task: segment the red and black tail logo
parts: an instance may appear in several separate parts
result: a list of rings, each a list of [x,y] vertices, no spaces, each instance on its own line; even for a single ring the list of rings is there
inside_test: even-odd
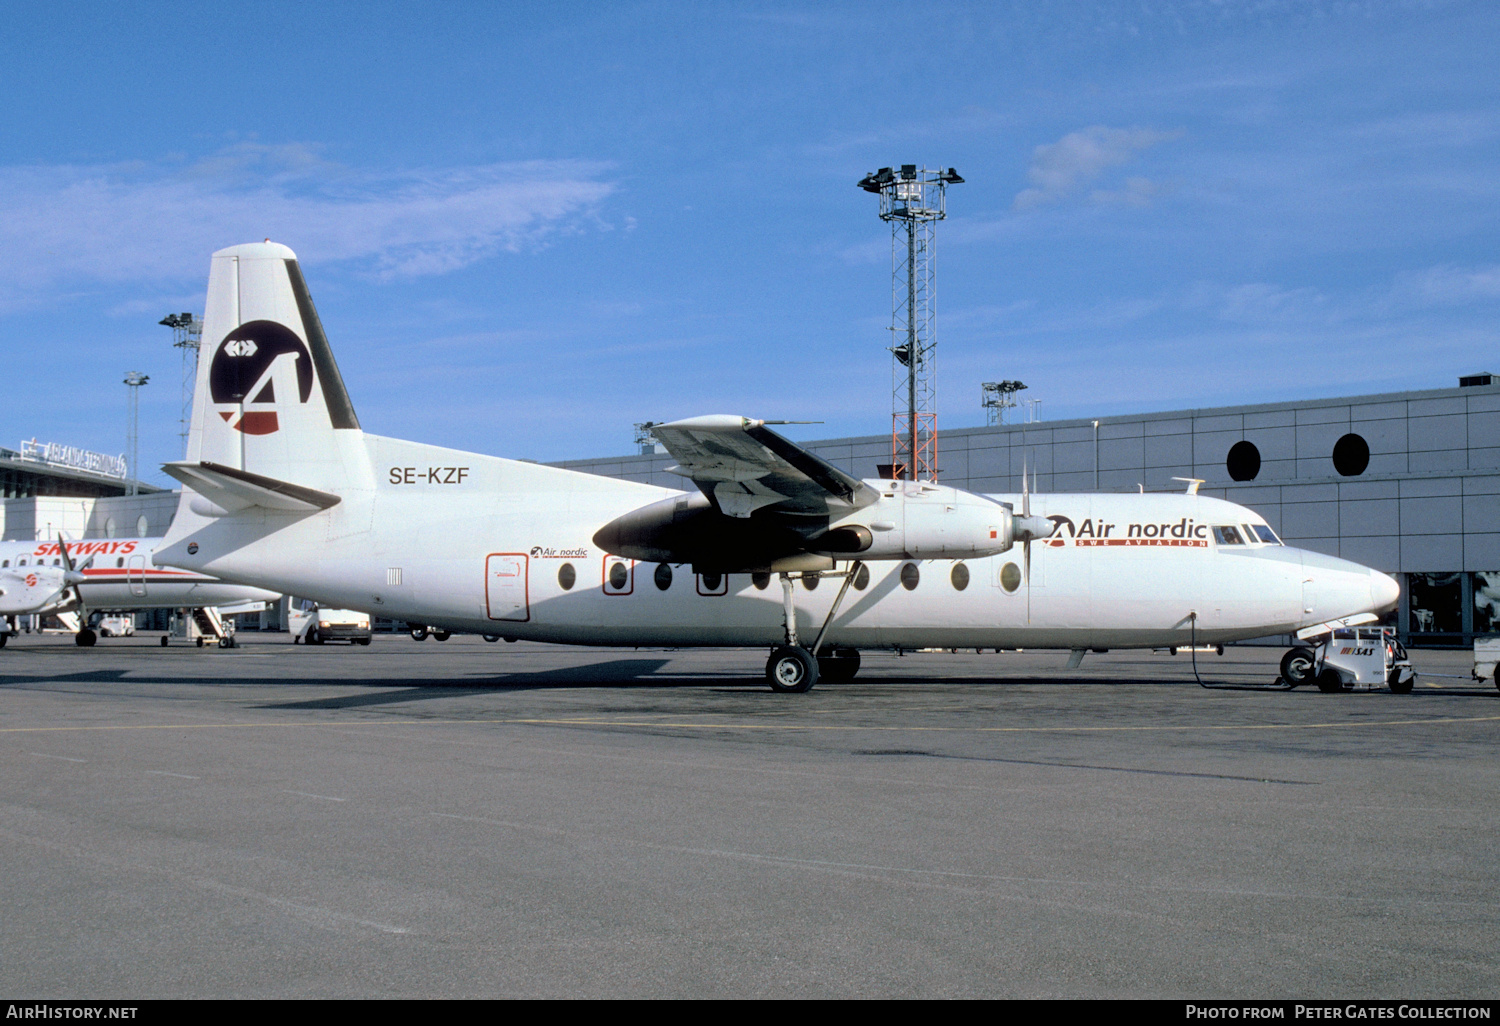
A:
[[[214,353],[209,372],[210,395],[219,415],[235,429],[249,435],[266,435],[279,430],[279,423],[275,407],[279,398],[284,402],[292,401],[290,396],[278,397],[276,393],[277,362],[286,356],[294,363],[296,402],[306,403],[310,397],[314,376],[312,360],[307,347],[295,333],[283,324],[266,320],[257,320],[241,325],[225,337]],[[281,378],[284,389],[292,380],[283,363]]]

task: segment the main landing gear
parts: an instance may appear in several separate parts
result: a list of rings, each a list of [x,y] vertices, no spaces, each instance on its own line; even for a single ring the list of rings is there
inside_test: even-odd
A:
[[[853,679],[860,666],[860,656],[857,649],[844,647],[831,649],[825,654],[821,654],[824,639],[854,577],[863,565],[857,561],[841,574],[825,574],[821,576],[843,576],[843,582],[811,648],[805,648],[799,642],[796,624],[794,596],[794,578],[787,572],[780,573],[784,604],[785,634],[784,643],[773,648],[766,665],[766,676],[772,690],[779,693],[806,693],[821,679],[836,683],[846,682]]]

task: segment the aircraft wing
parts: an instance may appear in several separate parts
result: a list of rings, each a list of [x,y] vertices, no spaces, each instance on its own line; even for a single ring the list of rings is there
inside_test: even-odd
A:
[[[766,422],[737,416],[715,415],[650,425],[651,433],[679,463],[668,470],[690,478],[725,515],[745,519],[762,507],[777,506],[776,512],[826,514],[832,508],[859,508],[877,501],[879,492],[766,427]]]

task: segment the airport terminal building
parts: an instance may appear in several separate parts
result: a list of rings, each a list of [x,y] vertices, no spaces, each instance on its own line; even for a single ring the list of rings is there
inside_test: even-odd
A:
[[[1397,576],[1403,587],[1396,623],[1407,643],[1423,646],[1470,645],[1475,635],[1500,633],[1500,378],[1481,374],[1463,378],[1457,388],[1269,404],[943,430],[938,439],[939,481],[976,492],[1019,492],[1023,465],[1034,470],[1036,491],[1171,491],[1184,489],[1184,479],[1202,479],[1201,492],[1248,506],[1263,515],[1287,543],[1353,560]],[[798,443],[857,477],[873,478],[890,459],[889,436],[867,436]],[[665,469],[674,462],[665,453],[560,462],[567,468],[680,488],[686,481]]]

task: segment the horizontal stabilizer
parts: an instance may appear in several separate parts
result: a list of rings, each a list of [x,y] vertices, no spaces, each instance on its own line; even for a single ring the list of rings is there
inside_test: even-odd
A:
[[[252,507],[259,507],[280,512],[309,513],[330,508],[342,501],[338,495],[256,474],[211,462],[177,462],[164,465],[163,471],[190,488],[215,508],[194,506],[194,511],[203,515],[220,516]]]

